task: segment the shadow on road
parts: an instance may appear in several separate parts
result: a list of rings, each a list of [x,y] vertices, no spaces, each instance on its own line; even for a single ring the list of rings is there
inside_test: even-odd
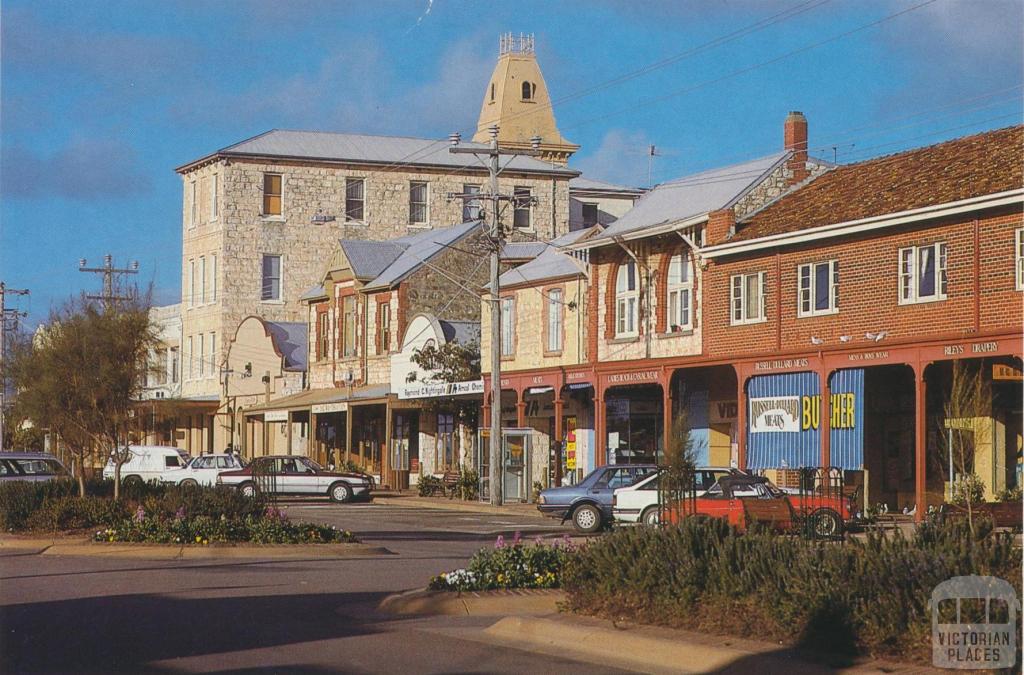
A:
[[[0,608],[0,624],[4,631],[0,672],[18,673],[31,672],[139,672],[160,670],[149,664],[159,660],[207,655],[369,634],[384,630],[371,624],[364,608],[376,606],[386,593],[322,593],[308,594],[204,598],[169,597],[153,594],[107,596],[5,606]],[[323,672],[318,668],[307,669],[297,665],[294,671],[288,668],[224,671],[231,672]],[[352,607],[352,617],[345,611]]]

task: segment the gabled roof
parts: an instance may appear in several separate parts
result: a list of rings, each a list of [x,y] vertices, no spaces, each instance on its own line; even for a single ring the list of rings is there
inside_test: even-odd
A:
[[[450,153],[448,140],[328,132],[274,129],[224,148],[210,155],[180,166],[176,169],[180,174],[195,166],[219,157],[266,157],[386,165],[406,165],[466,168],[466,158]],[[510,161],[508,170],[569,176],[576,176],[580,172],[540,161],[530,157],[519,156]],[[487,149],[488,145],[463,141],[462,147]]]
[[[384,241],[376,241],[357,239],[343,239],[338,242],[352,267],[355,278],[362,280],[372,280],[378,276],[406,250],[407,245],[396,240]]]
[[[519,241],[515,242],[506,242],[502,247],[501,258],[504,260],[528,260],[537,257],[547,246],[545,242],[535,241]]]
[[[739,224],[737,233],[727,241],[731,243],[889,214],[1019,189],[1024,185],[1021,156],[1024,145],[1024,126],[1016,126],[952,140],[938,144],[836,168],[748,217]]]
[[[307,345],[307,334],[308,328],[306,324],[301,322],[275,322],[263,320],[264,325],[270,333],[275,347],[282,355],[284,359],[284,371],[305,371],[307,367],[308,354]]]
[[[614,238],[623,237],[628,239],[648,236],[656,228],[682,222],[732,205],[754,187],[762,182],[766,176],[789,157],[789,151],[782,151],[759,159],[701,172],[661,184],[641,196],[630,210],[587,243],[596,245],[609,244]]]
[[[381,290],[393,286],[421,267],[433,257],[462,239],[477,231],[480,225],[478,221],[470,221],[445,228],[433,229],[385,242],[401,250],[371,281],[364,286],[362,290]],[[346,255],[355,268],[359,263],[353,262],[346,249]]]
[[[625,193],[629,195],[640,195],[645,191],[641,188],[614,184],[582,176],[578,176],[569,180],[570,193],[577,192],[596,192]]]
[[[529,284],[545,280],[585,274],[585,268],[582,262],[563,251],[561,247],[582,241],[600,231],[598,225],[586,229],[573,231],[559,237],[544,245],[544,251],[533,260],[505,272],[499,277],[499,287]],[[490,288],[489,284],[484,288]]]
[[[463,345],[467,345],[471,343],[475,343],[479,345],[481,334],[480,325],[479,321],[451,321],[438,319],[438,323],[442,330],[445,340],[449,342],[457,342]]]
[[[300,301],[306,301],[327,298],[326,290],[323,284],[320,284],[309,289],[300,296]]]

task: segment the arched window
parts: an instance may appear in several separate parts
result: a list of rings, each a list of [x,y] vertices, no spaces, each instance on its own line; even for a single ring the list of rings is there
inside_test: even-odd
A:
[[[616,279],[616,337],[629,337],[637,334],[638,291],[636,264],[633,260],[619,267]]]
[[[522,84],[522,100],[532,100],[534,97],[536,85],[525,80]]]
[[[667,329],[671,332],[676,332],[692,327],[692,303],[693,273],[689,251],[685,251],[672,257],[669,264],[666,283],[667,313]]]
[[[492,103],[495,99],[495,84],[492,82],[490,85],[490,99]]]

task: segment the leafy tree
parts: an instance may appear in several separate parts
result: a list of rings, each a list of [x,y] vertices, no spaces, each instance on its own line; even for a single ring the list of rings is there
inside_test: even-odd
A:
[[[426,374],[422,382],[429,383],[459,382],[479,379],[481,375],[480,348],[476,341],[465,343],[450,341],[439,346],[431,342],[414,351],[411,361]],[[463,426],[473,428],[477,425],[479,410],[479,401],[473,398],[464,396],[449,396],[425,399],[422,404],[422,408],[430,413],[449,412],[455,415]],[[415,371],[408,378],[408,382],[416,381]]]
[[[120,469],[129,458],[127,443],[129,434],[139,423],[134,407],[144,386],[150,348],[156,344],[156,335],[149,318],[149,298],[134,294],[128,299],[99,304],[84,297],[71,299],[62,309],[52,312],[49,322],[32,337],[15,345],[11,361],[11,377],[17,393],[16,415],[53,432],[74,456],[80,494],[85,495],[84,468],[99,452],[101,458],[112,457],[115,465],[115,499],[120,497]]]

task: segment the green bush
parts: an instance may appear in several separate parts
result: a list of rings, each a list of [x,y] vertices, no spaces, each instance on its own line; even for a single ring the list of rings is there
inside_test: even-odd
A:
[[[428,474],[420,476],[417,484],[418,494],[421,498],[444,493],[444,487],[442,479],[438,477]]]
[[[479,550],[471,559],[467,568],[444,573],[432,579],[429,586],[433,590],[453,590],[458,591],[533,588],[555,588],[559,586],[561,572],[573,550],[569,543],[548,545],[538,540],[531,544],[523,544],[517,532],[512,544],[506,544],[500,535],[493,547]]]
[[[807,646],[832,654],[864,653],[930,659],[930,611],[927,603],[934,586],[954,576],[973,574],[997,576],[1011,581],[1020,593],[1021,560],[1010,536],[992,533],[991,524],[977,525],[973,536],[964,523],[924,524],[912,538],[871,535],[865,540],[851,540],[842,545],[820,543],[763,532],[739,535],[722,521],[687,519],[679,527],[622,529],[588,544],[568,559],[561,582],[568,595],[568,607],[573,611],[658,624],[759,636]]]
[[[473,469],[462,469],[451,495],[460,499],[469,501],[478,499],[479,489],[479,476],[477,471]]]
[[[38,531],[64,531],[81,529],[114,522],[127,516],[127,511],[124,503],[100,497],[88,497],[66,496],[47,500],[37,509],[30,514],[27,520],[26,529]]]

